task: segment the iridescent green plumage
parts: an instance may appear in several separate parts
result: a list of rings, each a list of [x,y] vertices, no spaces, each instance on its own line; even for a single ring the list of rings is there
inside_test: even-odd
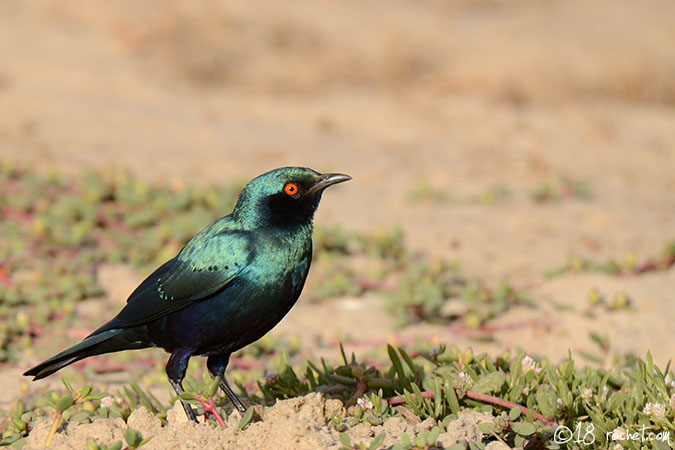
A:
[[[231,353],[260,338],[283,318],[299,297],[310,267],[312,251],[312,219],[324,189],[330,185],[349,180],[349,176],[338,174],[321,174],[306,168],[289,167],[271,171],[252,180],[241,192],[233,213],[214,222],[190,240],[177,256],[161,266],[136,288],[119,314],[80,343],[25,372],[38,380],[80,359],[103,353],[154,346],[161,347],[171,353],[167,366],[167,374],[178,394],[182,391],[181,382],[185,375],[189,358],[194,355],[208,355],[207,366],[212,374],[218,378],[222,388],[239,409],[244,408],[225,381],[224,372]],[[184,403],[185,412],[194,420],[194,412]],[[291,182],[296,189],[285,190]]]

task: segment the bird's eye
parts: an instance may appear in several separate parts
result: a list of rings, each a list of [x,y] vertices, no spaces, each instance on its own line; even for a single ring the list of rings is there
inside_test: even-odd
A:
[[[284,191],[287,195],[292,196],[293,196],[298,193],[299,190],[297,184],[293,183],[287,183],[284,187]]]

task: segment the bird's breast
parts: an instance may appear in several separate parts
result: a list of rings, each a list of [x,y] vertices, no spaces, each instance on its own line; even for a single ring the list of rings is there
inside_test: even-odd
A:
[[[311,240],[270,235],[266,237],[256,248],[256,253],[251,264],[246,269],[242,275],[249,277],[259,282],[262,286],[276,290],[287,291],[297,291],[298,296],[302,289],[310,267],[312,251]]]
[[[247,264],[226,288],[208,298],[159,320],[153,333],[155,344],[169,350],[187,345],[197,349],[197,354],[214,354],[234,351],[257,340],[276,325],[291,309],[299,297],[311,264],[311,240],[291,240],[276,236],[266,236],[254,243],[254,251]],[[199,326],[188,326],[199,322]]]

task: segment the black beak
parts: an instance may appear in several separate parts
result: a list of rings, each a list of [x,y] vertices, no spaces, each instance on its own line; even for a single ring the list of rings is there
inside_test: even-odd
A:
[[[310,188],[309,193],[314,194],[321,192],[328,187],[332,185],[348,181],[352,179],[350,175],[335,173],[329,173],[321,175],[320,179],[314,186]]]

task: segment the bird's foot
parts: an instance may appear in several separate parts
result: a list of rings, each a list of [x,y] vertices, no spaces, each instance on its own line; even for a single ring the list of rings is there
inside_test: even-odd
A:
[[[200,423],[199,422],[192,407],[184,401],[181,398],[180,401],[187,416],[190,420],[196,423]]]
[[[170,384],[171,384],[175,391],[179,401],[180,401],[188,419],[196,423],[199,423],[198,419],[197,419],[194,411],[191,406],[182,399],[181,394],[185,393],[181,383],[173,380],[169,379]]]
[[[219,386],[224,392],[228,398],[233,404],[242,416],[246,413],[247,409],[238,397],[231,388],[227,382],[224,376],[218,376],[218,380]]]

